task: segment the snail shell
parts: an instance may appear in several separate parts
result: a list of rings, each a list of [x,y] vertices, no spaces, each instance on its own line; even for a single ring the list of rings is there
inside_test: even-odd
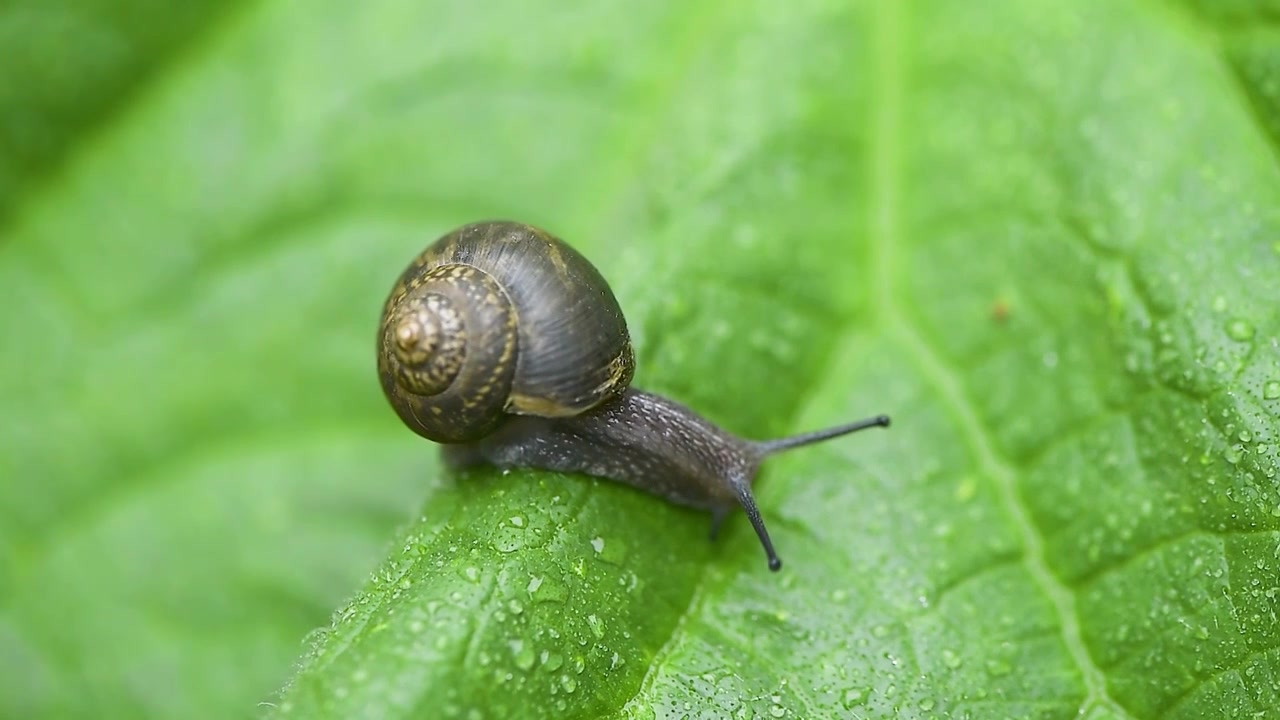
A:
[[[445,235],[419,254],[398,279],[384,305],[378,333],[378,371],[383,391],[400,418],[419,435],[441,443],[469,442],[488,435],[506,415],[529,415],[550,418],[574,416],[621,395],[634,375],[634,354],[622,310],[603,277],[582,255],[561,240],[539,228],[512,222],[486,222],[467,225]]]
[[[634,353],[619,305],[600,273],[578,252],[543,230],[511,222],[488,222],[465,226],[440,238],[417,257],[400,276],[385,303],[378,333],[378,371],[383,391],[400,418],[417,434],[446,445],[444,459],[455,468],[479,463],[506,468],[529,467],[588,474],[628,484],[676,503],[711,511],[713,537],[732,507],[741,506],[755,530],[772,571],[782,567],[751,489],[761,462],[771,455],[890,423],[885,414],[798,435],[757,442],[726,432],[676,401],[629,387],[634,371]]]

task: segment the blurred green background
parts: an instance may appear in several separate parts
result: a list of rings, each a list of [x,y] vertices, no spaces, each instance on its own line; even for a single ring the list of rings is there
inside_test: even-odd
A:
[[[0,718],[388,717],[1155,718],[1272,717],[1280,706],[1277,439],[1280,420],[1280,4],[1266,0],[997,0],[799,0],[795,2],[207,2],[16,0],[0,5],[0,508]],[[445,475],[432,448],[400,426],[377,389],[372,342],[381,302],[398,272],[430,240],[464,222],[504,217],[542,225],[582,250],[609,279],[627,315],[640,361],[636,384],[677,397],[735,432],[761,438],[887,411],[895,427],[770,461],[757,493],[787,567],[772,575],[741,516],[714,545],[705,541],[708,518],[613,484],[547,473]]]

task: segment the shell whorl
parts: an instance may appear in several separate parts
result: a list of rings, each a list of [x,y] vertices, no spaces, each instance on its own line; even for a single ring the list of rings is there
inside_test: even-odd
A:
[[[435,292],[424,295],[406,296],[393,312],[387,323],[388,343],[398,362],[396,380],[403,387],[416,395],[435,395],[447,389],[461,371],[466,351],[466,333],[461,314],[448,298]]]
[[[508,400],[517,357],[517,317],[509,298],[494,279],[476,267],[458,264],[441,265],[413,277],[393,294],[383,317],[379,363],[384,390],[404,422],[426,437],[441,442],[463,442],[485,436],[501,419]]]

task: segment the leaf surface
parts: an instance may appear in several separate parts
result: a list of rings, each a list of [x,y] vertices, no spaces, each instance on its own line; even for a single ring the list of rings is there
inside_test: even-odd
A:
[[[1279,704],[1276,619],[1280,421],[1280,45],[1274,3],[1013,1],[984,3],[846,1],[538,4],[380,1],[365,4],[258,2],[192,31],[199,43],[154,42],[143,78],[70,110],[56,149],[34,150],[0,131],[0,181],[21,189],[0,205],[1,393],[11,411],[0,429],[0,715],[16,717],[840,717],[1195,718],[1274,713]],[[675,397],[737,433],[766,438],[887,411],[895,426],[769,460],[756,491],[786,567],[771,574],[744,517],[708,543],[708,517],[608,482],[542,472],[446,474],[431,447],[400,426],[380,395],[373,367],[373,328],[392,279],[421,246],[460,223],[498,216],[540,224],[577,246],[608,276],[628,317],[639,359],[637,385]],[[29,122],[32,92],[7,89],[0,113]]]

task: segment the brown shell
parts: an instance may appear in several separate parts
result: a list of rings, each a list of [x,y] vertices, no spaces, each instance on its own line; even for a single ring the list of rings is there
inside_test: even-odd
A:
[[[550,417],[574,416],[622,393],[630,384],[634,371],[634,356],[626,324],[616,299],[598,270],[575,249],[541,229],[513,222],[484,222],[464,226],[446,234],[422,252],[402,274],[385,303],[378,338],[378,365],[383,391],[404,422],[424,437],[441,442],[468,442],[489,433],[504,413]],[[414,395],[395,379],[403,372],[393,351],[388,319],[408,294],[448,293],[455,308],[472,301],[480,306],[463,311],[466,348],[460,371],[447,391],[434,395]]]

